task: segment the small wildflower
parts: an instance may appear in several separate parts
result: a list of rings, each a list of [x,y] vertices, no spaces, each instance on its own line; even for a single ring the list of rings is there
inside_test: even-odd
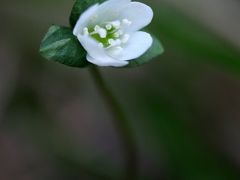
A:
[[[81,44],[87,52],[87,60],[92,63],[99,66],[112,66],[117,67],[126,66],[130,60],[136,59],[142,55],[151,47],[153,40],[150,34],[139,30],[151,23],[153,17],[153,13],[152,9],[148,6],[142,3],[138,2],[131,2],[131,0],[109,0],[101,4],[96,4],[92,6],[83,13],[79,18],[74,28],[73,33],[77,37]]]

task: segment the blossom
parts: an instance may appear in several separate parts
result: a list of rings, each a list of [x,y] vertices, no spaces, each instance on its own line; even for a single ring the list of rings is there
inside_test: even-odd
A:
[[[97,4],[93,5],[84,12],[79,18],[74,28],[73,33],[78,39],[81,44],[87,52],[87,60],[92,63],[99,66],[109,66],[118,67],[125,66],[129,63],[128,61],[138,58],[142,55],[151,47],[153,40],[150,34],[139,30],[151,23],[153,17],[153,13],[152,9],[148,6],[142,3],[138,2],[131,2],[131,0],[108,0],[101,4]]]

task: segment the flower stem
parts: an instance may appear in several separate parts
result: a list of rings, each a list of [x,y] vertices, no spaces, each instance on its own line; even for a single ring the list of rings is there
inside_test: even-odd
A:
[[[113,117],[113,123],[116,129],[116,130],[120,137],[126,160],[125,163],[126,172],[124,180],[133,180],[137,179],[138,161],[137,149],[135,139],[133,134],[129,125],[129,123],[123,110],[116,99],[104,80],[99,70],[95,66],[91,66],[89,69],[97,88],[104,99]]]

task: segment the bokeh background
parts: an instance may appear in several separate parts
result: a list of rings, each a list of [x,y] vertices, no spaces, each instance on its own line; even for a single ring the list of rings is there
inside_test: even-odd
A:
[[[102,73],[126,112],[136,139],[140,156],[140,165],[139,179],[148,180],[240,180],[240,20],[240,1],[236,0],[150,0],[145,2],[154,9],[155,17],[150,29],[162,42],[165,48],[165,53],[150,63],[139,68],[125,69],[101,68]],[[87,69],[81,69],[71,68],[43,59],[38,52],[40,41],[51,24],[67,25],[69,14],[74,0],[12,0],[1,0],[0,7],[0,180],[78,180],[119,179],[124,172],[122,149],[119,143],[119,137],[112,124],[112,118],[107,107],[97,91]]]

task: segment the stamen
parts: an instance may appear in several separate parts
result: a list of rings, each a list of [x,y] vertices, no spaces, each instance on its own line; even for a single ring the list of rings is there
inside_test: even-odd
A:
[[[98,31],[101,27],[97,25],[94,27],[94,31],[98,32]]]
[[[95,39],[98,41],[98,46],[102,48],[109,49],[111,49],[115,52],[113,53],[118,53],[124,49],[120,46],[123,44],[127,43],[130,37],[130,35],[125,33],[121,27],[123,25],[130,25],[133,23],[127,19],[123,19],[121,20],[117,20],[110,22],[105,22],[102,27],[99,25],[95,25],[95,26],[91,32],[89,32],[89,30],[86,26],[83,30],[83,34],[86,35],[90,35]],[[97,34],[100,36],[99,37],[95,35]],[[100,37],[101,39],[98,38]]]
[[[123,19],[122,22],[124,25],[128,25],[128,26],[132,24],[132,22],[127,19]]]
[[[101,38],[106,38],[107,36],[107,31],[105,29],[101,28],[99,29],[97,30],[99,31],[97,31]]]
[[[107,37],[107,33],[106,29],[99,27],[101,26],[96,25],[94,28],[94,31],[90,33],[90,35],[99,34],[100,37],[102,38],[106,38]]]
[[[117,32],[115,32],[114,35],[115,38],[119,38],[120,36],[121,35]]]
[[[83,34],[85,35],[89,35],[89,32],[87,27],[86,26],[83,30]]]
[[[112,29],[112,25],[110,24],[108,24],[105,26],[107,30],[111,30]]]
[[[93,35],[98,34],[98,32],[94,31],[88,34]]]

